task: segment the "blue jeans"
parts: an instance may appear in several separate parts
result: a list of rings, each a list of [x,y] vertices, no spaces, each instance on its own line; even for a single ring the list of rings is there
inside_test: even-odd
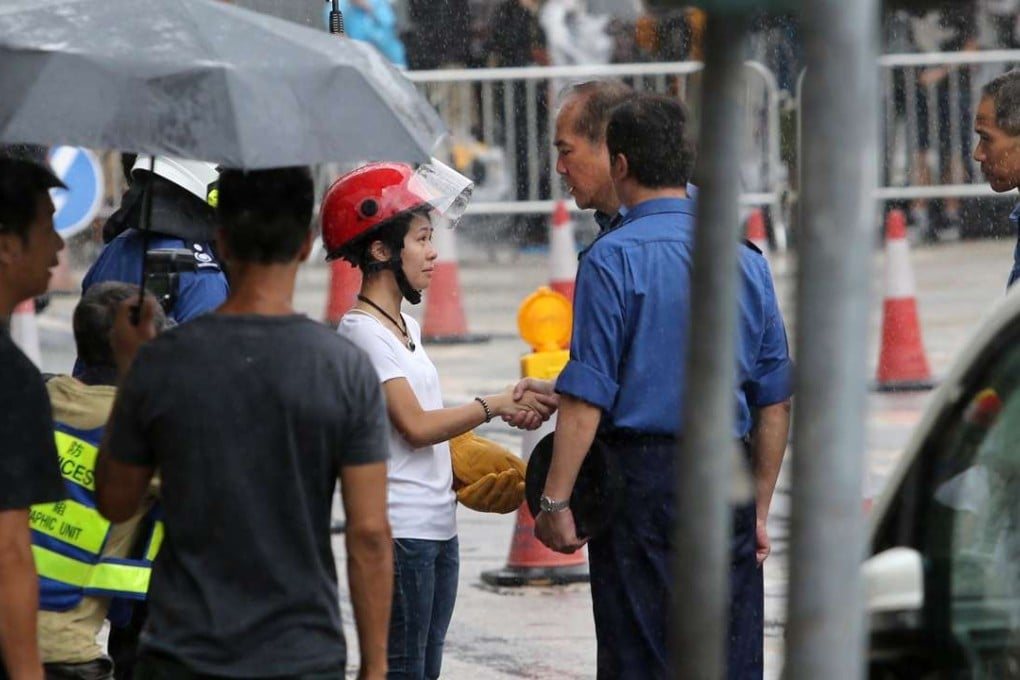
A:
[[[444,541],[413,539],[394,539],[394,587],[388,643],[388,680],[432,680],[439,678],[445,637],[455,604],[459,569],[459,545],[457,537]]]

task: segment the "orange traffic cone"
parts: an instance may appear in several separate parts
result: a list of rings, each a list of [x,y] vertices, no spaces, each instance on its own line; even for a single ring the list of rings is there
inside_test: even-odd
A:
[[[882,342],[876,377],[877,389],[881,391],[900,391],[930,389],[933,384],[923,345],[916,302],[914,281],[910,261],[906,230],[906,218],[901,210],[893,210],[888,213],[886,225],[886,260],[885,295],[882,326]]]
[[[459,277],[454,230],[443,226],[438,226],[433,233],[433,239],[438,255],[434,268],[431,283],[427,292],[422,328],[422,336],[424,341],[440,344],[469,343],[486,341],[490,338],[485,335],[469,334],[461,301]]]
[[[565,296],[568,300],[573,301],[577,263],[577,258],[574,240],[574,225],[564,201],[558,200],[552,217],[549,241],[550,245],[549,257],[550,271],[550,287],[555,291]]]
[[[749,215],[746,222],[746,239],[757,247],[763,254],[767,256],[769,251],[769,246],[767,233],[762,209],[756,208]]]
[[[362,281],[362,277],[360,269],[341,259],[330,262],[330,283],[324,322],[331,326],[337,326],[342,316],[354,306]]]
[[[586,557],[583,549],[571,554],[558,553],[547,548],[534,536],[534,520],[525,501],[517,510],[516,523],[506,566],[501,569],[482,572],[482,581],[493,586],[559,585],[589,581],[589,576]],[[523,434],[522,449],[526,463],[535,445],[546,435],[555,430],[555,415],[538,429]]]
[[[11,337],[18,346],[37,366],[41,368],[41,355],[35,308],[35,303],[32,297],[18,304],[13,311],[10,324]]]

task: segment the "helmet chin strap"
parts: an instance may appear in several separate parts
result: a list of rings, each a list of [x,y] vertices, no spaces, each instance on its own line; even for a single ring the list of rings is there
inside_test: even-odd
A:
[[[397,276],[397,283],[400,287],[400,292],[404,294],[404,299],[413,305],[417,305],[421,300],[421,292],[416,289],[412,289],[411,284],[408,280],[403,267],[398,266],[394,268],[394,272]]]
[[[391,261],[390,267],[394,272],[398,286],[405,299],[409,301],[411,304],[416,305],[420,303],[422,298],[421,291],[413,288],[410,284],[403,270],[401,261],[397,260],[396,262]]]
[[[388,269],[393,272],[400,291],[405,299],[412,304],[416,305],[420,303],[422,298],[421,291],[413,288],[410,284],[403,270],[401,258],[398,256],[386,261],[374,261],[365,268],[366,273],[372,273]]]

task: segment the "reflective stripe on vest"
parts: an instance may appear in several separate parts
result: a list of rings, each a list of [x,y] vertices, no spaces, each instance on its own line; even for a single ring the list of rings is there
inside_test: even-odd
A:
[[[136,598],[144,598],[148,588],[151,568],[147,566],[139,566],[139,562],[102,560],[95,564],[83,562],[33,544],[32,551],[39,574],[80,588],[88,595],[107,596],[132,596]]]
[[[55,437],[61,470],[69,500],[31,506],[30,525],[33,532],[33,552],[40,581],[40,608],[52,611],[64,611],[77,605],[84,596],[101,596],[136,600],[145,598],[151,573],[151,562],[159,548],[163,534],[162,522],[156,522],[148,539],[145,559],[102,558],[102,553],[111,532],[112,524],[101,516],[95,506],[94,487],[99,431],[75,434],[57,429]],[[96,444],[82,437],[95,438]]]
[[[80,548],[91,554],[100,555],[111,527],[110,522],[105,519],[94,509],[72,500],[68,500],[49,504],[35,505],[30,510],[30,527],[39,532]]]
[[[162,521],[155,521],[152,532],[150,537],[148,546],[146,550],[145,559],[150,562],[154,561],[162,544],[164,536],[164,526]]]
[[[94,492],[94,474],[98,450],[96,446],[83,440],[65,433],[58,430],[55,434],[55,438],[61,472],[65,479]]]

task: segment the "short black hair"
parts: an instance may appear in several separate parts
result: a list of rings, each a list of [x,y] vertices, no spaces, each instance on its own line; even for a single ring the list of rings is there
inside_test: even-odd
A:
[[[340,252],[341,257],[360,269],[364,273],[370,273],[381,268],[381,264],[374,259],[371,254],[371,246],[375,241],[380,241],[390,249],[394,257],[398,256],[403,247],[405,238],[415,216],[420,215],[427,217],[431,208],[426,204],[416,208],[401,212],[375,226],[370,230],[341,247]]]
[[[39,194],[46,194],[49,189],[60,185],[51,172],[34,162],[0,155],[0,234],[13,233],[27,241],[30,226],[37,216]]]
[[[1011,136],[1020,136],[1020,69],[1014,69],[997,77],[983,86],[981,93],[983,97],[990,98],[995,106],[995,125]]]
[[[219,176],[219,195],[217,214],[231,256],[241,261],[262,264],[276,264],[289,262],[295,259],[310,231],[314,204],[314,186],[310,168],[299,166],[257,170],[224,169]]]
[[[676,98],[663,95],[643,94],[634,97],[616,107],[612,112],[607,127],[607,145],[611,160],[622,153],[628,160],[629,173],[640,185],[649,188],[686,187],[695,161],[695,150],[688,131],[689,116],[685,106]]]
[[[92,285],[84,293],[74,310],[72,324],[78,358],[85,367],[92,368],[117,368],[110,340],[111,331],[118,308],[123,301],[139,295],[139,286],[128,283],[109,281]],[[154,321],[158,332],[164,330],[169,323],[162,308],[156,303]]]
[[[579,107],[574,123],[574,132],[594,143],[601,143],[605,141],[606,129],[610,114],[614,108],[635,95],[633,88],[619,80],[593,80],[567,86],[560,92],[560,99],[563,103],[576,99]]]

